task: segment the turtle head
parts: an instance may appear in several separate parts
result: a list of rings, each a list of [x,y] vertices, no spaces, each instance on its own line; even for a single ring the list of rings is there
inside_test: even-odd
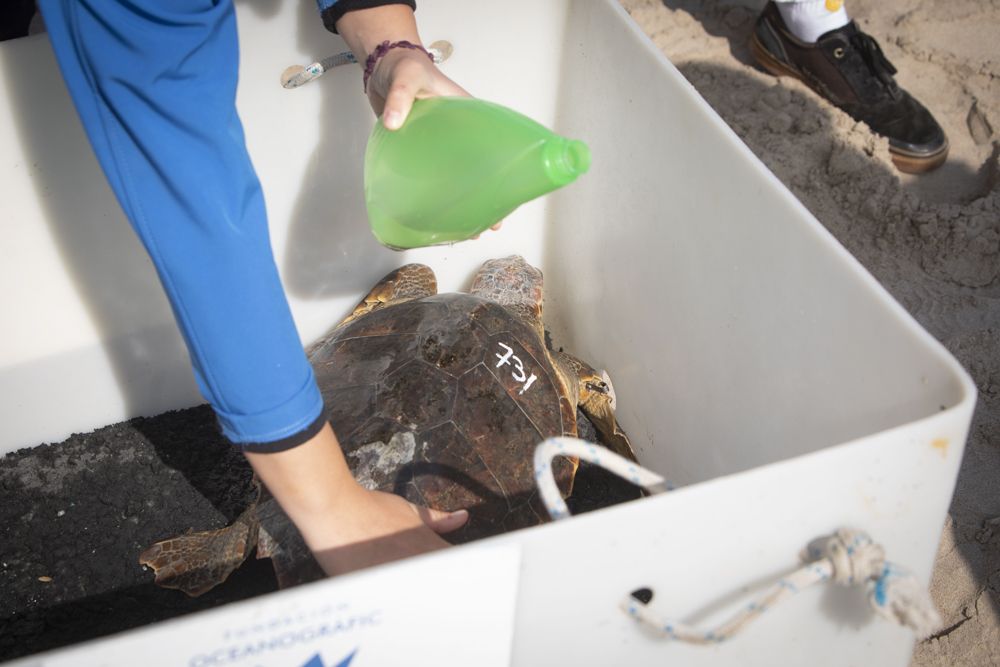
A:
[[[594,371],[590,372],[583,371],[578,374],[579,388],[579,402],[588,414],[601,414],[613,417],[617,402],[615,392],[609,376],[606,371]]]
[[[579,407],[595,426],[602,437],[603,444],[616,453],[632,461],[638,460],[628,437],[618,424],[615,412],[617,403],[614,389],[606,372],[601,371],[599,374],[579,376]]]
[[[601,435],[602,443],[616,453],[630,460],[636,461],[636,457],[629,439],[617,422],[616,412],[617,402],[615,390],[607,372],[597,370],[578,358],[561,350],[555,353],[555,357],[567,378],[575,378],[578,407],[590,420]]]
[[[507,307],[513,307],[518,310],[525,309],[533,313],[535,318],[540,318],[543,295],[543,280],[541,271],[528,263],[521,256],[513,255],[508,257],[489,260],[482,265],[475,276],[470,290],[472,294]]]

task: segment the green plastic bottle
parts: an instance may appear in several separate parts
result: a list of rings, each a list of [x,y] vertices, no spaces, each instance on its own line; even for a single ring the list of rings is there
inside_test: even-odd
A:
[[[388,132],[379,120],[376,124],[367,145],[364,173],[365,200],[373,233],[382,244],[398,250],[455,242],[477,235],[509,214],[521,204],[570,183],[589,168],[590,152],[585,143],[560,137],[538,123],[506,107],[470,97],[437,97],[416,101],[402,128]]]

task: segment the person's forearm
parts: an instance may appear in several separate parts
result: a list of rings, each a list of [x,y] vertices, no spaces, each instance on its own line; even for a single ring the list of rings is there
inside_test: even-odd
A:
[[[412,10],[408,5],[395,4],[348,12],[336,23],[338,32],[345,40],[359,62],[363,64],[371,52],[382,42],[403,40],[418,44],[420,40],[414,15]]]
[[[292,520],[303,532],[310,547],[314,549],[322,549],[328,545],[312,543],[309,527],[326,520],[339,511],[349,502],[347,498],[357,491],[357,485],[347,465],[338,442],[331,428],[327,423],[316,436],[299,446],[277,453],[245,453],[246,457],[261,480]]]

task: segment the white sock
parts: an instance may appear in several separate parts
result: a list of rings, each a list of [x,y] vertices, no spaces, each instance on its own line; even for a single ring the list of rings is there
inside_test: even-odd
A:
[[[782,17],[792,34],[804,42],[813,43],[823,34],[830,31],[844,26],[850,21],[842,0],[778,0],[777,5]]]

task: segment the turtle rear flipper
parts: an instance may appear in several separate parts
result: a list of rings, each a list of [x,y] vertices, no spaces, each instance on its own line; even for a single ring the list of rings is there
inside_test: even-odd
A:
[[[577,384],[578,406],[593,423],[607,447],[616,453],[632,461],[638,461],[629,439],[619,425],[615,416],[616,397],[608,374],[599,372],[578,358],[563,351],[553,353],[566,370],[570,378],[576,378]]]
[[[200,596],[224,581],[238,567],[242,564],[257,543],[259,522],[255,519],[256,506],[249,509],[231,525],[217,530],[193,532],[155,543],[140,554],[139,563],[153,568],[158,586],[180,590],[192,597]]]

